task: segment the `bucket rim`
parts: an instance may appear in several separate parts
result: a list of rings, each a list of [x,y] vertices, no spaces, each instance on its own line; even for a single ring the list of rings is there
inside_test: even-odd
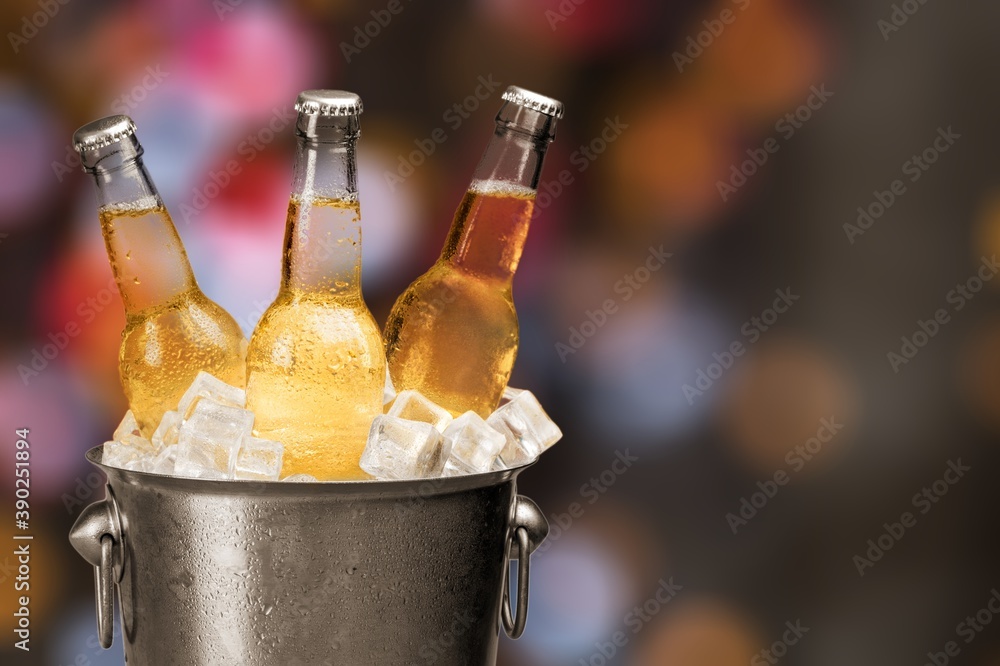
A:
[[[385,497],[425,497],[499,485],[515,479],[521,472],[534,464],[536,459],[519,466],[502,470],[448,477],[435,477],[401,480],[355,480],[304,482],[202,479],[166,475],[150,472],[131,470],[106,465],[102,462],[103,444],[86,451],[86,459],[105,473],[110,484],[113,479],[132,485],[157,486],[194,493],[217,494],[251,494],[277,496],[288,495],[379,495]]]

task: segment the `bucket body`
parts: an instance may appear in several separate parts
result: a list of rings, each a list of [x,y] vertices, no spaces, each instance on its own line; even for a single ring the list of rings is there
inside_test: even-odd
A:
[[[544,519],[533,504],[515,493],[518,469],[463,477],[394,482],[292,483],[191,480],[100,466],[101,448],[90,450],[87,458],[107,473],[108,497],[84,511],[70,537],[79,551],[97,567],[99,608],[111,591],[101,586],[102,578],[117,584],[126,657],[130,666],[185,664],[409,666],[413,664],[494,665],[502,616],[509,623],[509,608],[503,612],[510,541],[522,543],[513,549],[524,567],[529,553],[544,537]],[[526,606],[526,569],[521,570],[524,586],[517,602]]]

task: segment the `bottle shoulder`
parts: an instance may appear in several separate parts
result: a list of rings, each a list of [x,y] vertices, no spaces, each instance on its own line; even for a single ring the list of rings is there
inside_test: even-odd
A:
[[[336,338],[341,339],[352,336],[361,339],[379,336],[379,329],[369,309],[362,299],[339,300],[315,297],[297,297],[287,294],[281,294],[262,315],[252,337],[252,341],[266,337],[270,338],[309,337],[319,340]]]

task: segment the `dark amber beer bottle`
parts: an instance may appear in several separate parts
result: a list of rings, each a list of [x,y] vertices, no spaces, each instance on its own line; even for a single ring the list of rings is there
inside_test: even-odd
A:
[[[414,389],[456,415],[471,410],[485,418],[495,409],[506,386],[516,357],[519,339],[518,322],[512,298],[512,282],[527,235],[544,155],[554,136],[555,121],[564,114],[561,102],[512,85],[503,94],[504,103],[496,117],[496,128],[457,212],[439,260],[398,298],[387,321],[384,334],[390,375],[397,390]]]

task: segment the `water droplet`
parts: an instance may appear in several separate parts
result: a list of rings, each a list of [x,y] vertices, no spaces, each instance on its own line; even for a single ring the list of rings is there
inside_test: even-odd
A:
[[[140,285],[140,281],[138,277],[134,277],[133,280],[134,284],[138,285],[139,283]]]

